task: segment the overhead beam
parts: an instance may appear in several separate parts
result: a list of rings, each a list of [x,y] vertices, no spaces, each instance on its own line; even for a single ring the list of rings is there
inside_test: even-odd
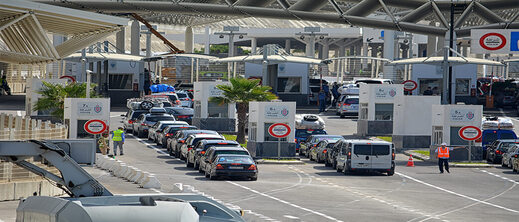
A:
[[[299,0],[289,8],[290,10],[301,11],[316,11],[320,9],[326,5],[328,1],[326,0]]]
[[[470,15],[472,11],[474,6],[474,2],[471,2],[463,12],[458,18],[455,22],[454,27],[455,28],[457,28],[461,26],[469,16]]]
[[[450,25],[449,24],[444,16],[438,7],[435,2],[431,2],[431,3],[433,10],[443,26],[443,27],[448,28],[449,28]]]
[[[270,5],[277,0],[239,0],[233,4],[236,4],[234,5],[245,6],[263,7]]]
[[[25,18],[31,14],[28,13],[26,13],[20,16],[18,16],[12,20],[11,20],[8,22],[0,26],[0,31],[6,28],[7,27],[12,25]]]
[[[477,26],[467,27],[456,29],[456,36],[459,37],[465,37],[470,36],[470,34],[471,30],[478,29],[506,29],[504,28],[511,29],[519,29],[519,22],[513,22],[513,23],[506,24],[508,23],[499,23],[489,24]]]
[[[345,15],[358,16],[366,16],[372,13],[377,10],[381,7],[378,0],[364,0],[362,1],[346,11]]]
[[[404,22],[417,22],[421,20],[430,14],[432,10],[432,2],[428,2],[415,9],[401,18],[399,21]]]
[[[506,22],[504,19],[499,16],[489,9],[484,6],[480,3],[478,2],[474,2],[474,10],[476,14],[484,20],[489,23],[497,23]]]

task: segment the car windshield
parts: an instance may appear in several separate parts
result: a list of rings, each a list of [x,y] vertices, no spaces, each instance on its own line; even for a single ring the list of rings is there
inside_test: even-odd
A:
[[[218,162],[221,163],[231,163],[248,164],[252,164],[255,162],[248,156],[219,156],[218,158]]]
[[[215,144],[216,143],[210,143],[206,144],[203,148],[203,150],[207,150],[210,147],[219,147],[228,146],[226,147],[233,146],[239,146],[236,144],[230,143],[226,143],[227,142],[223,143],[219,143]]]
[[[173,113],[181,115],[193,115],[194,113],[194,109],[186,108],[179,109],[177,108],[167,108],[168,113]]]
[[[322,130],[315,130],[310,129],[306,130],[296,130],[296,136],[294,137],[305,138],[311,135],[317,135],[326,134],[326,131]]]
[[[146,119],[146,121],[152,122],[165,121],[173,121],[175,120],[174,117],[170,116],[148,116]]]

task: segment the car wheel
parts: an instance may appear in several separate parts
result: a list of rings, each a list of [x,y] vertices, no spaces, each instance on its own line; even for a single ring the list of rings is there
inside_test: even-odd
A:
[[[515,167],[512,167],[512,171],[514,172],[518,172],[517,171]]]
[[[348,175],[349,174],[349,170],[347,168],[346,164],[344,164],[342,171],[344,175]]]
[[[396,165],[392,164],[390,171],[387,172],[388,177],[389,176],[393,176],[395,172],[395,166]]]
[[[506,166],[504,162],[505,161],[502,161],[501,166],[504,167]]]
[[[337,163],[334,159],[332,166],[332,168],[337,169]]]
[[[209,178],[210,180],[214,180],[218,179],[217,176],[213,176],[210,172],[209,174]]]
[[[193,167],[193,164],[188,161],[186,157],[186,167]]]
[[[140,138],[144,138],[144,136],[145,136],[143,132],[138,131],[138,137]]]
[[[167,148],[167,144],[163,142],[162,141],[162,146],[161,144],[162,148]]]
[[[171,149],[168,149],[168,153],[170,156],[174,156],[174,155]]]

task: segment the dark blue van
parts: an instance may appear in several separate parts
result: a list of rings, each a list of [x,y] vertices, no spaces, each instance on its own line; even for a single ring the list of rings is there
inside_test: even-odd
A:
[[[483,155],[487,154],[486,153],[487,146],[491,144],[495,141],[498,140],[513,139],[517,139],[517,136],[514,131],[510,130],[496,129],[489,129],[487,130],[483,130],[481,139],[483,150]]]
[[[295,136],[296,149],[296,153],[299,152],[300,143],[305,142],[308,136],[313,135],[327,134],[327,132],[323,129],[296,129]]]

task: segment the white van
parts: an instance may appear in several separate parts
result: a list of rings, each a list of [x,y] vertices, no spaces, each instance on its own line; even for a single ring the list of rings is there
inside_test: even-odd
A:
[[[337,164],[337,171],[346,174],[353,171],[374,171],[385,172],[388,176],[392,176],[395,171],[395,149],[393,144],[388,142],[382,141],[360,140],[345,140],[342,144],[336,158]]]

